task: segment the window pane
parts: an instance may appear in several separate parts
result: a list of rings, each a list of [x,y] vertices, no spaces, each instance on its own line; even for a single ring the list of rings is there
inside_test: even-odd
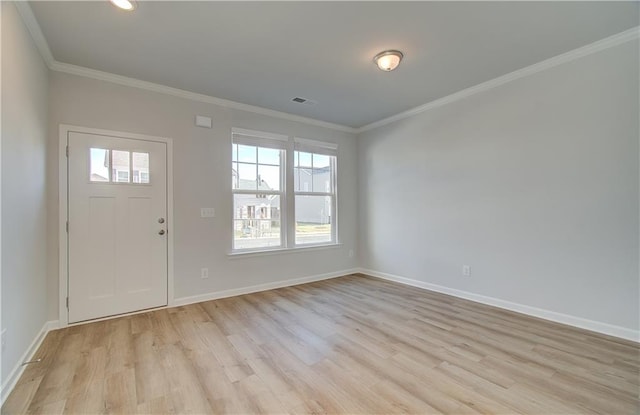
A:
[[[313,159],[313,166],[315,169],[322,168],[330,167],[330,160],[331,156],[324,155],[320,154],[315,154],[315,153],[312,155]]]
[[[127,151],[112,150],[112,180],[115,182],[122,182],[129,183],[129,161],[130,153]]]
[[[244,195],[236,194],[234,197],[234,249],[252,249],[268,247],[277,247],[281,246],[281,222],[280,197],[276,195]]]
[[[295,196],[295,203],[296,230],[295,234],[296,244],[314,244],[332,242],[332,234],[331,230],[332,224],[332,215],[331,210],[332,200],[332,196]]]
[[[258,165],[259,186],[258,189],[261,190],[280,190],[280,166]]]
[[[239,172],[238,188],[241,189],[257,190],[256,164],[252,164],[238,163],[238,174]]]
[[[333,176],[332,166],[331,162],[334,157],[320,154],[300,152],[295,152],[294,157],[294,190],[298,192],[332,192],[333,188],[332,184]]]
[[[330,162],[330,156],[328,156],[313,154],[313,159],[314,165],[312,173],[313,177],[313,185],[312,187],[314,192],[332,192],[332,170]]]
[[[294,191],[312,191],[312,169],[310,168],[299,167],[294,169]]]
[[[255,163],[257,162],[256,157],[256,147],[252,146],[238,145],[238,161],[242,162]]]
[[[238,161],[238,153],[237,144],[232,144],[232,161]]]
[[[109,150],[96,148],[90,148],[90,182],[109,182]]]
[[[311,162],[312,164],[312,157],[311,153],[301,152],[296,152],[298,155],[297,159],[296,157],[297,162],[296,166],[303,167],[312,167]]]
[[[149,183],[149,153],[141,153],[133,152],[132,156],[133,162],[133,183]]]
[[[280,165],[280,150],[276,149],[258,147],[258,163],[263,164]]]
[[[234,189],[238,188],[238,163],[234,162],[232,164],[232,189]]]

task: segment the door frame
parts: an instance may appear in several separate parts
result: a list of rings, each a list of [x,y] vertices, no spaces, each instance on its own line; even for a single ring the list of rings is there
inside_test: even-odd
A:
[[[66,300],[68,295],[69,277],[68,235],[66,225],[68,218],[68,207],[69,203],[68,196],[68,169],[67,146],[69,133],[73,132],[109,136],[119,138],[141,140],[164,143],[167,148],[167,164],[166,168],[167,180],[166,184],[167,220],[167,304],[164,308],[174,306],[174,240],[173,235],[174,231],[173,224],[173,140],[170,138],[86,127],[64,124],[59,124],[59,176],[58,180],[59,212],[59,244],[59,327],[69,327],[69,315]],[[82,324],[87,322],[79,322],[70,325]],[[123,314],[136,314],[137,312]],[[113,316],[104,319],[117,317]],[[101,319],[87,321],[97,321]]]

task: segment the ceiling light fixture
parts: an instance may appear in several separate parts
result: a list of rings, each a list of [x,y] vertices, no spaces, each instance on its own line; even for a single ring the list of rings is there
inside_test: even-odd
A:
[[[380,69],[384,71],[391,71],[395,69],[400,63],[403,57],[403,53],[397,50],[388,50],[380,53],[375,56],[373,60]]]
[[[109,0],[112,4],[119,8],[123,10],[130,11],[134,10],[136,6],[135,1],[131,0]]]

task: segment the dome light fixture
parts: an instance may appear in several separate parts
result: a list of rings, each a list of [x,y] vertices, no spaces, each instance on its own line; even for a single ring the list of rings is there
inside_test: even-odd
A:
[[[386,50],[376,55],[373,59],[374,63],[383,71],[391,71],[395,69],[400,63],[403,57],[403,53],[397,50]]]
[[[133,11],[136,7],[135,1],[133,0],[109,0],[112,4],[121,9],[127,11]]]

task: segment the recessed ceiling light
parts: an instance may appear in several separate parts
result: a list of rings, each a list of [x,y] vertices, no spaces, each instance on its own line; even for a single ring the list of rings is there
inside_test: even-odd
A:
[[[373,60],[381,70],[386,71],[391,71],[395,69],[399,64],[403,57],[402,52],[395,50],[388,50],[380,53],[375,56]]]
[[[112,4],[119,8],[127,11],[131,11],[135,9],[136,6],[135,1],[131,0],[109,0]]]

